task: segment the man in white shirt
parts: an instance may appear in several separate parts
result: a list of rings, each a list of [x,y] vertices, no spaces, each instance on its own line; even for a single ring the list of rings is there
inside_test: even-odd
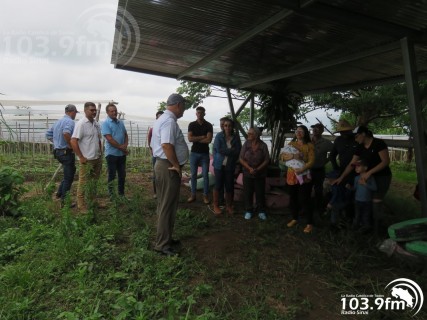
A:
[[[97,112],[96,105],[92,102],[86,102],[84,106],[84,117],[76,123],[71,140],[71,144],[76,155],[78,156],[80,165],[79,174],[79,179],[77,193],[77,203],[79,211],[83,212],[87,211],[87,204],[85,200],[89,200],[89,204],[93,205],[96,195],[96,185],[101,173],[102,163],[101,135],[100,126],[95,119],[96,113]]]
[[[157,228],[156,243],[154,249],[158,253],[169,256],[178,255],[173,247],[179,244],[179,240],[174,240],[172,237],[179,198],[182,172],[181,168],[188,160],[189,153],[187,144],[180,128],[177,123],[177,119],[182,117],[185,110],[185,100],[180,94],[171,94],[167,101],[167,110],[154,123],[151,142],[151,147],[156,161],[154,169],[155,171],[157,195],[157,213],[158,217]]]

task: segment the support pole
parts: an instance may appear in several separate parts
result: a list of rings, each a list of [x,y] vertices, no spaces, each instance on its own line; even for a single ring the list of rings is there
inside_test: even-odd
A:
[[[250,127],[254,127],[254,123],[255,109],[255,96],[252,92],[251,96],[250,113]]]
[[[423,118],[419,87],[416,65],[414,45],[408,38],[403,38],[401,41],[403,60],[405,72],[405,77],[407,88],[409,113],[411,121],[411,126],[413,134],[417,176],[419,185],[421,206],[423,215],[427,217],[427,209],[426,170],[427,161],[426,144],[423,123]]]
[[[232,119],[235,123],[236,128],[237,128],[244,137],[246,140],[247,138],[247,134],[238,120],[236,116],[232,99],[230,88],[226,88],[226,91],[230,109],[230,114],[231,112]]]

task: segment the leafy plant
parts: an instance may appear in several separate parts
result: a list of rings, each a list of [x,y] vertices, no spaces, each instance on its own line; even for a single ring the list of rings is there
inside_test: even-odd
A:
[[[19,214],[19,196],[23,194],[27,190],[22,186],[24,182],[24,177],[14,169],[9,167],[5,167],[0,170],[0,211],[2,215],[11,215],[15,216]]]

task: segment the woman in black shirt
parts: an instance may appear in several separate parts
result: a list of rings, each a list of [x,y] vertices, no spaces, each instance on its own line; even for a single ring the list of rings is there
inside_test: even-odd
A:
[[[375,229],[376,233],[378,230],[378,223],[383,214],[383,200],[391,184],[392,174],[389,166],[390,160],[386,143],[380,139],[374,138],[372,133],[366,126],[358,126],[353,132],[355,135],[355,140],[359,145],[357,146],[352,160],[338,179],[333,184],[341,183],[346,176],[354,169],[352,165],[362,158],[368,163],[368,169],[365,173],[361,174],[361,180],[367,180],[370,176],[374,176],[377,186],[377,190],[373,195],[373,213]]]

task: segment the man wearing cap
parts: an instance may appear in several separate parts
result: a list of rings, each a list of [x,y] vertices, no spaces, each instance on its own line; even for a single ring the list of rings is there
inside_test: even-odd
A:
[[[79,181],[77,193],[77,203],[79,211],[83,212],[87,211],[87,206],[86,199],[90,201],[89,204],[93,206],[96,195],[96,185],[101,173],[102,163],[101,134],[100,127],[98,123],[95,119],[97,111],[96,105],[92,102],[86,102],[84,105],[84,117],[77,122],[71,140],[71,144],[75,153],[78,156],[80,165],[79,172]],[[85,194],[87,195],[85,200]]]
[[[127,131],[122,121],[117,118],[117,107],[113,104],[108,104],[106,107],[107,119],[102,123],[101,130],[102,134],[106,140],[105,145],[105,157],[107,162],[108,174],[108,190],[110,198],[114,198],[113,183],[117,172],[118,180],[118,193],[119,197],[124,197],[126,170],[126,157],[128,153],[127,146],[128,148],[128,136]]]
[[[46,138],[53,142],[54,150],[53,149],[54,157],[62,164],[64,176],[56,193],[56,197],[61,200],[61,205],[64,206],[66,196],[70,191],[76,170],[75,161],[75,155],[71,146],[70,140],[74,130],[75,124],[74,120],[78,112],[76,106],[70,104],[65,107],[65,113],[64,117],[58,120],[46,133]],[[71,207],[76,206],[71,203]]]
[[[209,164],[210,160],[209,151],[209,144],[211,143],[213,135],[213,128],[212,124],[205,120],[205,108],[199,105],[196,109],[196,114],[197,120],[189,124],[188,129],[188,140],[193,143],[191,150],[190,159],[191,181],[191,196],[187,201],[190,203],[196,200],[197,174],[197,170],[200,165],[202,168],[202,174],[204,183],[203,192],[203,201],[205,204],[209,204],[209,200],[208,196],[209,190]]]
[[[324,127],[322,123],[318,123],[311,126],[313,132],[312,137],[312,141],[314,145],[315,151],[315,161],[311,169],[310,168],[311,173],[313,186],[315,195],[315,209],[319,214],[323,213],[325,209],[325,205],[323,199],[323,186],[325,178],[325,166],[329,160],[328,157],[328,153],[332,150],[333,146],[332,142],[329,140],[324,138],[322,135],[324,131]]]
[[[167,98],[167,109],[154,123],[151,141],[151,146],[153,154],[156,159],[154,170],[155,171],[157,195],[157,217],[158,215],[156,241],[154,249],[158,253],[169,256],[177,255],[174,247],[179,244],[179,240],[174,240],[172,237],[179,198],[182,172],[181,168],[188,160],[188,147],[181,130],[177,123],[177,119],[181,118],[185,110],[185,100],[181,95],[173,93]]]

